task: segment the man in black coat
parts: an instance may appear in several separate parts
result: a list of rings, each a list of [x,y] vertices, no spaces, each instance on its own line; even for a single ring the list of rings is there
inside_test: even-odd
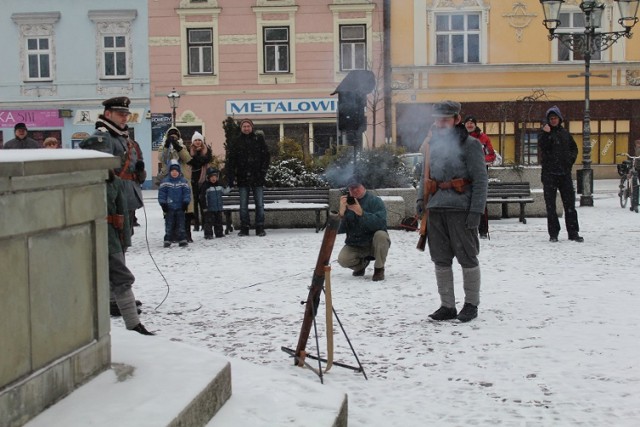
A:
[[[4,144],[4,149],[35,149],[42,148],[41,144],[37,141],[33,139],[28,136],[28,130],[25,123],[17,123],[14,127],[15,138],[8,141]]]
[[[556,209],[556,197],[559,190],[564,210],[565,222],[569,240],[580,242],[585,240],[578,234],[579,226],[577,212],[575,206],[575,195],[572,178],[572,168],[578,153],[577,145],[569,131],[562,126],[563,119],[558,106],[553,106],[546,113],[546,121],[538,137],[539,152],[542,169],[541,177],[546,207],[548,232],[551,242],[557,242],[560,229],[560,225]]]
[[[241,228],[238,236],[249,236],[250,220],[248,207],[249,203],[249,191],[252,192],[255,204],[255,223],[256,235],[265,237],[264,224],[265,219],[264,208],[264,190],[265,180],[270,161],[270,155],[263,136],[254,132],[253,121],[244,118],[240,123],[240,135],[229,145],[226,166],[229,186],[238,186],[240,197],[240,214]]]

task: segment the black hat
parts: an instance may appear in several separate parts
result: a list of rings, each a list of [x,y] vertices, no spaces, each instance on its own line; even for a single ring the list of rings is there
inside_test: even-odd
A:
[[[21,129],[24,129],[26,131],[28,130],[25,123],[21,122],[19,123],[17,123],[14,127],[14,131]]]
[[[212,176],[213,175],[219,175],[219,170],[213,167],[209,167],[206,172],[206,177],[208,178]]]
[[[463,123],[465,124],[469,121],[470,121],[477,125],[477,121],[475,117],[473,116],[466,116]]]
[[[363,180],[361,176],[358,174],[354,174],[348,178],[346,183],[347,187],[351,187],[361,185],[363,184]]]
[[[106,110],[111,110],[128,113],[130,112],[129,107],[131,100],[127,97],[116,97],[105,100],[102,104]]]
[[[434,104],[432,115],[434,117],[451,117],[455,116],[459,114],[462,105],[458,102],[449,100],[445,100]]]
[[[177,128],[173,127],[167,131],[167,136],[173,134],[179,137],[181,136],[179,130]]]

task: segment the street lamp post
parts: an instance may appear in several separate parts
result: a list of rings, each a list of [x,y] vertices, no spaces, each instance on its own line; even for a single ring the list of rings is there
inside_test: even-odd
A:
[[[583,160],[583,169],[578,171],[580,185],[579,192],[581,193],[580,206],[593,206],[593,196],[592,191],[593,175],[591,155],[590,99],[590,70],[591,58],[594,53],[606,50],[623,37],[629,38],[632,36],[631,29],[638,21],[637,14],[640,0],[613,0],[618,4],[620,15],[618,22],[624,29],[624,31],[603,32],[599,31],[605,5],[598,0],[584,0],[579,4],[584,16],[584,33],[555,33],[561,22],[559,18],[562,4],[565,0],[540,0],[545,16],[543,23],[549,32],[549,40],[557,39],[570,50],[583,56],[585,65],[584,77],[585,81],[585,103],[583,119]]]
[[[167,95],[170,105],[172,109],[172,124],[175,128],[176,122],[176,109],[178,108],[180,99],[180,94],[173,88],[172,92]]]

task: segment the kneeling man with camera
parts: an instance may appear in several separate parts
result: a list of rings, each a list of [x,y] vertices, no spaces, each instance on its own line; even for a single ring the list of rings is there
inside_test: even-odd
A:
[[[339,212],[341,221],[338,233],[346,233],[345,245],[338,255],[338,263],[343,267],[353,269],[353,276],[364,276],[367,266],[374,260],[374,273],[372,277],[373,282],[384,280],[385,264],[387,255],[390,245],[390,240],[387,230],[387,218],[385,206],[381,198],[368,192],[359,176],[352,176],[347,183],[348,187],[340,199]]]

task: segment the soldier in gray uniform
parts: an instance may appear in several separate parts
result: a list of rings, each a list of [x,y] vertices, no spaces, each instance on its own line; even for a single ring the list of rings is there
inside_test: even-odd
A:
[[[477,317],[480,294],[481,277],[478,256],[480,248],[478,234],[478,229],[486,202],[488,177],[482,145],[474,138],[470,137],[461,120],[460,114],[461,104],[454,101],[444,101],[434,105],[433,117],[434,125],[423,144],[422,150],[429,162],[429,176],[421,178],[419,195],[418,210],[428,209],[427,233],[430,256],[435,265],[436,282],[442,306],[428,317],[438,321],[456,319],[462,322],[467,322]],[[462,310],[458,313],[456,309],[452,264],[455,257],[462,268],[463,287],[465,296]],[[425,184],[430,195],[427,202],[422,200]]]
[[[146,178],[145,166],[142,158],[142,154],[137,143],[129,138],[127,121],[130,115],[129,105],[131,100],[127,97],[115,97],[103,101],[104,111],[98,118],[95,125],[96,130],[94,134],[80,143],[80,147],[84,149],[91,149],[111,154],[120,158],[120,167],[114,170],[116,176],[122,179],[129,212],[129,223],[134,224],[133,212],[144,205],[140,186]]]

